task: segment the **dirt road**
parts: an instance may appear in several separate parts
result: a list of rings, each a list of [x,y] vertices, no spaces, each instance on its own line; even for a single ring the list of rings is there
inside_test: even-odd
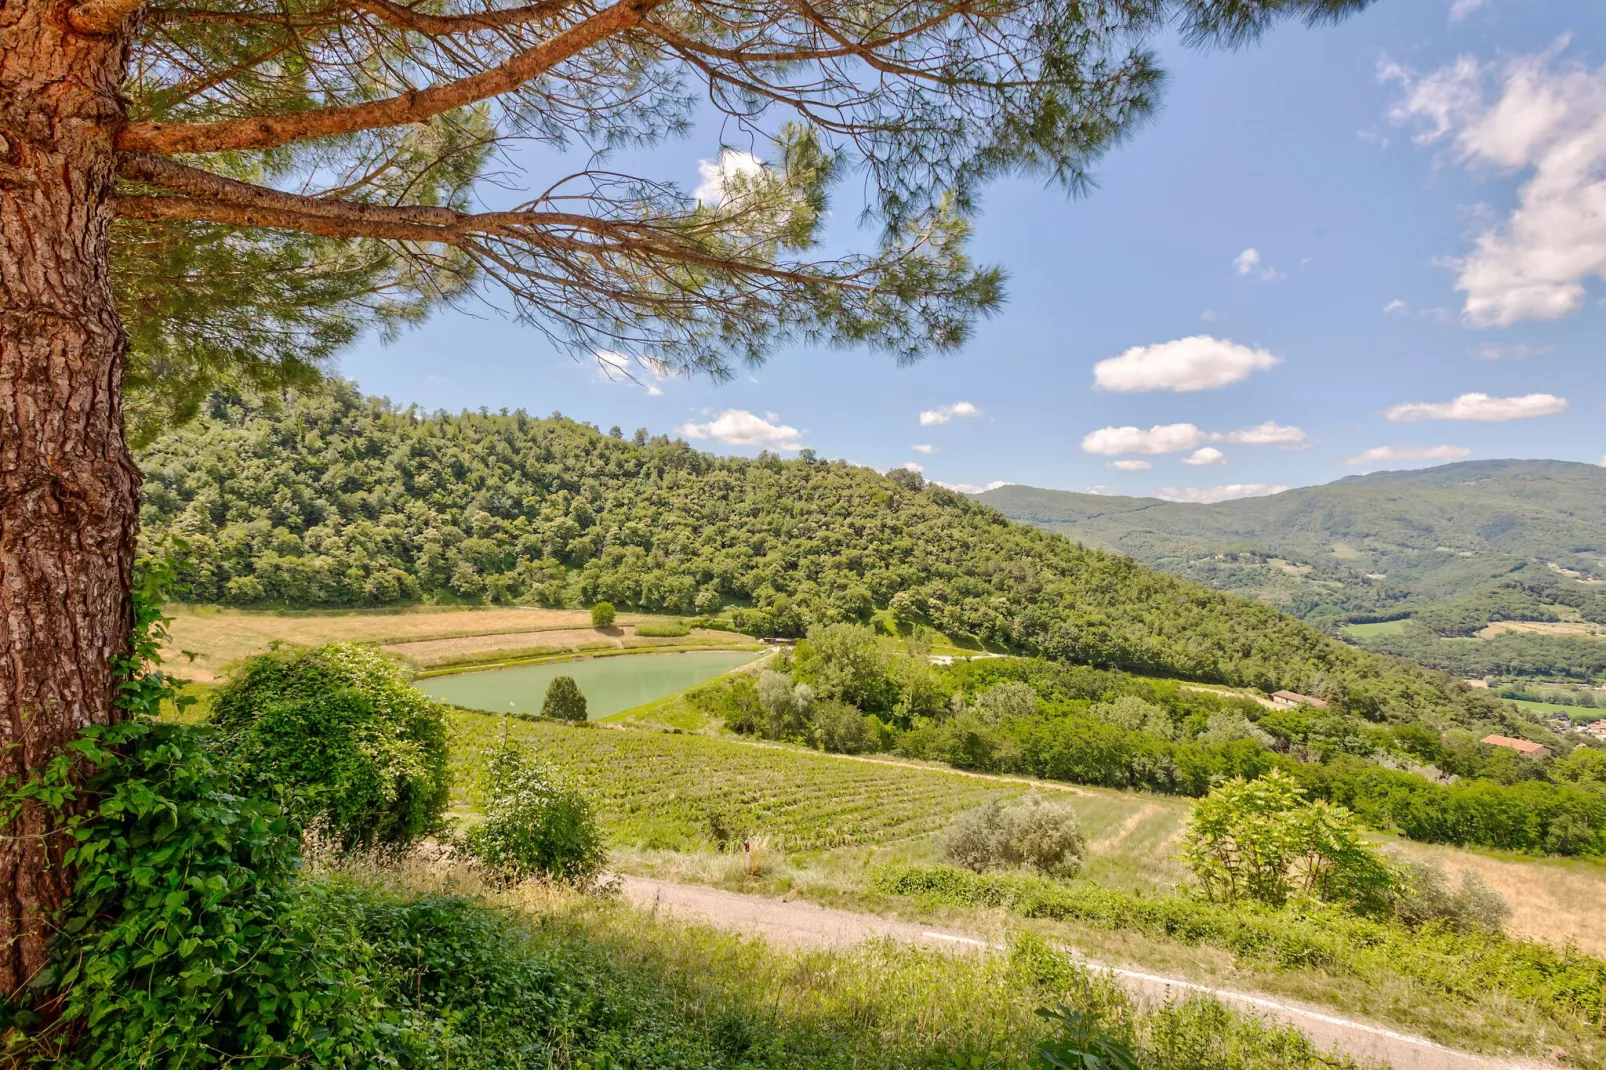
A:
[[[639,907],[728,930],[758,935],[779,943],[807,947],[847,947],[871,939],[893,939],[959,953],[988,953],[1000,946],[977,936],[864,914],[832,909],[806,902],[755,896],[640,877],[620,876],[623,897]],[[1260,1016],[1296,1026],[1320,1046],[1340,1051],[1358,1060],[1387,1063],[1396,1070],[1547,1070],[1556,1064],[1472,1055],[1371,1023],[1345,1018],[1292,1002],[1225,990],[1136,970],[1108,966],[1084,959],[1089,966],[1111,972],[1137,997],[1154,1003],[1189,994],[1205,994]]]

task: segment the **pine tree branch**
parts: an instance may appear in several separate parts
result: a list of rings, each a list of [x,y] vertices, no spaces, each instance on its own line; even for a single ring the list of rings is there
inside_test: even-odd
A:
[[[123,170],[124,177],[165,188],[186,189],[195,195],[117,195],[111,201],[117,218],[147,222],[208,222],[237,226],[292,230],[333,238],[372,239],[465,246],[488,237],[557,254],[615,260],[621,257],[644,263],[681,263],[733,274],[815,286],[827,283],[851,289],[869,289],[862,280],[850,274],[831,279],[808,271],[702,252],[681,240],[675,232],[649,223],[610,220],[574,213],[529,210],[469,213],[441,207],[412,205],[385,206],[310,197],[251,185],[158,159],[158,163],[188,172],[151,167],[147,161],[135,161]]]
[[[103,35],[116,31],[128,17],[145,5],[148,0],[87,0],[70,9],[68,16],[69,25],[78,33],[89,35]]]
[[[573,0],[550,0],[515,8],[495,9],[477,13],[446,16],[429,15],[387,0],[350,0],[351,6],[380,18],[394,26],[429,36],[442,36],[467,32],[515,27],[551,19],[573,5]]]
[[[124,151],[165,155],[267,149],[306,139],[421,122],[444,112],[510,92],[591,46],[639,24],[647,13],[668,0],[622,0],[494,67],[468,77],[376,101],[331,107],[290,114],[194,124],[149,122],[128,123],[118,135],[117,147]]]

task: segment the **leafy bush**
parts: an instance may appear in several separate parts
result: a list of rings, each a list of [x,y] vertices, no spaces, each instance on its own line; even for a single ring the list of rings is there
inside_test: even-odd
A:
[[[764,736],[771,739],[786,740],[802,738],[808,723],[808,716],[814,701],[814,690],[807,684],[794,684],[785,673],[766,669],[757,680],[757,699],[765,714],[765,722],[759,726]]]
[[[612,602],[603,600],[595,603],[591,610],[591,621],[594,628],[605,628],[613,625],[616,617],[616,609]]]
[[[248,789],[278,796],[290,817],[347,848],[406,845],[435,826],[448,801],[447,739],[444,710],[409,685],[399,665],[374,649],[350,644],[333,644],[306,651],[275,650],[251,660],[237,677],[215,694],[210,721],[219,731],[219,746]]]
[[[692,627],[691,623],[685,620],[667,620],[665,621],[647,621],[636,625],[634,629],[636,635],[643,637],[683,637],[689,635]]]
[[[468,851],[509,881],[542,876],[582,885],[589,884],[601,869],[606,855],[601,832],[588,801],[577,790],[555,783],[548,771],[517,742],[506,735],[488,758],[483,786],[485,819],[471,829],[467,837]]]
[[[566,675],[561,675],[554,678],[550,683],[543,702],[542,715],[554,719],[578,722],[587,721],[587,702],[574,679]]]
[[[1459,931],[1475,931],[1500,932],[1511,916],[1511,906],[1501,894],[1487,887],[1477,873],[1470,869],[1462,870],[1459,888],[1452,888],[1442,865],[1438,860],[1405,861],[1400,867],[1400,890],[1393,905],[1393,915],[1407,925],[1414,927],[1435,923]]]
[[[1272,907],[1282,907],[1291,896],[1310,897],[1374,912],[1389,900],[1394,876],[1382,858],[1362,840],[1357,823],[1348,811],[1320,800],[1310,802],[1292,779],[1276,770],[1251,782],[1238,778],[1219,786],[1195,806],[1184,835],[1182,850],[1206,898],[1219,901],[1253,900]]]
[[[1033,795],[1024,803],[1006,807],[998,799],[955,820],[943,844],[947,857],[977,873],[1003,866],[1029,866],[1048,876],[1068,879],[1080,871],[1086,844],[1076,813],[1069,806],[1046,804]]]
[[[137,719],[109,729],[91,728],[73,749],[93,770],[82,791],[87,808],[68,819],[71,841],[64,861],[77,869],[77,881],[62,917],[54,964],[32,981],[37,992],[60,988],[60,1012],[74,1046],[67,1052],[46,1050],[43,1064],[60,1068],[209,1067],[246,1062],[340,1064],[372,1044],[379,1020],[362,982],[366,961],[298,910],[299,860],[297,829],[271,800],[239,796],[199,728]]]
[[[824,699],[813,703],[809,716],[809,735],[814,745],[823,750],[834,753],[857,754],[873,750],[877,739],[875,719],[864,714],[855,707],[836,700]]]

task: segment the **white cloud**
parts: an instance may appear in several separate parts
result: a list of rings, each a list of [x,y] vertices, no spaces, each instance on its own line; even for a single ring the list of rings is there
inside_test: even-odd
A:
[[[1467,393],[1445,403],[1410,403],[1393,406],[1385,413],[1388,420],[1396,422],[1427,420],[1455,420],[1489,422],[1500,422],[1559,414],[1566,411],[1569,403],[1563,398],[1546,393],[1535,393],[1517,397],[1497,398],[1481,393]]]
[[[1271,266],[1261,267],[1262,257],[1258,250],[1251,247],[1243,250],[1233,261],[1234,272],[1240,276],[1248,276],[1252,274],[1264,281],[1275,281],[1283,277],[1279,270]]]
[[[902,468],[915,473],[922,473],[924,470],[923,466],[913,461],[903,463]]]
[[[1606,455],[1604,454],[1599,466],[1606,468]]]
[[[1477,357],[1486,360],[1517,359],[1525,359],[1546,354],[1551,351],[1551,347],[1538,347],[1525,344],[1499,345],[1491,344],[1481,347],[1477,352]]]
[[[1346,459],[1347,464],[1355,465],[1372,464],[1399,461],[1432,460],[1454,461],[1468,456],[1471,452],[1469,448],[1454,445],[1422,446],[1382,446],[1369,449]]]
[[[929,426],[945,424],[955,417],[973,417],[979,415],[980,411],[975,405],[967,401],[961,401],[950,405],[939,406],[938,408],[921,412],[919,416],[919,421],[922,426]]]
[[[1383,310],[1385,314],[1404,313],[1408,308],[1407,303],[1401,299],[1396,298],[1391,300],[1385,305]]]
[[[592,354],[598,365],[597,379],[604,382],[643,385],[643,374],[660,383],[671,376],[669,367],[662,359],[646,356],[632,357],[612,350],[596,349]],[[646,393],[650,396],[662,396],[663,390],[652,382],[646,382]]]
[[[1087,434],[1082,441],[1083,452],[1097,455],[1114,456],[1125,453],[1164,454],[1183,452],[1193,449],[1206,440],[1207,435],[1190,422],[1166,425],[1156,425],[1146,431],[1134,426],[1106,427]]]
[[[1211,442],[1257,445],[1288,444],[1302,441],[1306,436],[1302,429],[1269,421],[1260,425],[1224,433],[1203,431],[1191,423],[1157,425],[1146,430],[1131,426],[1102,428],[1086,435],[1081,443],[1083,451],[1094,455],[1115,456],[1125,453],[1137,453],[1155,455],[1187,452]]]
[[[978,494],[984,491],[997,489],[1004,486],[1014,485],[1007,481],[992,481],[983,486],[965,483],[947,482],[936,480],[930,481],[949,490],[964,494]]]
[[[1140,471],[1152,469],[1152,463],[1139,459],[1127,459],[1111,462],[1108,467],[1125,471]]]
[[[759,446],[786,451],[798,450],[801,446],[800,432],[797,428],[781,424],[775,414],[767,414],[768,418],[762,418],[746,410],[725,410],[709,423],[688,422],[677,429],[678,433],[692,439],[712,439],[732,445]]]
[[[917,444],[910,447],[915,452],[927,455],[938,452],[938,448],[931,444]]]
[[[1280,493],[1287,490],[1288,486],[1252,483],[1248,484],[1231,484],[1205,488],[1186,488],[1162,487],[1154,495],[1164,500],[1205,504],[1246,497],[1261,496]]]
[[[1221,464],[1226,464],[1226,456],[1218,449],[1208,446],[1197,449],[1189,456],[1182,459],[1182,463],[1195,466],[1203,466]]]
[[[1482,8],[1487,0],[1454,0],[1449,10],[1449,20],[1453,23],[1460,22],[1474,12]]]
[[[1097,484],[1095,485],[1089,485],[1084,487],[1084,493],[1105,496],[1118,495],[1122,492],[1118,485],[1111,485]]]
[[[1516,206],[1503,221],[1490,223],[1475,237],[1471,253],[1449,263],[1457,272],[1456,287],[1466,294],[1462,316],[1472,327],[1507,326],[1527,320],[1555,320],[1578,312],[1587,302],[1586,282],[1606,276],[1606,65],[1593,69],[1558,59],[1566,38],[1552,49],[1484,64],[1467,55],[1423,77],[1393,62],[1382,65],[1381,79],[1401,83],[1405,96],[1389,113],[1393,122],[1417,126],[1417,144],[1449,142],[1456,157],[1468,166],[1527,176],[1516,195]]]
[[[760,180],[767,174],[767,167],[758,157],[745,151],[725,147],[716,161],[700,160],[698,168],[701,181],[693,195],[696,200],[708,206],[719,206],[740,186]]]
[[[1275,421],[1268,421],[1259,425],[1230,432],[1223,435],[1211,435],[1211,441],[1222,441],[1235,444],[1257,445],[1290,444],[1301,442],[1306,438],[1306,433],[1298,427],[1277,424]]]
[[[1265,350],[1252,348],[1206,335],[1198,335],[1155,345],[1132,347],[1117,356],[1098,362],[1094,367],[1095,385],[1105,389],[1123,392],[1158,390],[1189,392],[1220,388],[1244,380],[1256,371],[1267,370],[1282,362],[1280,358]]]

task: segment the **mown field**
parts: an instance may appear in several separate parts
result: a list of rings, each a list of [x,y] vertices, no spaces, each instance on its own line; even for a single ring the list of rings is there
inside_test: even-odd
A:
[[[216,607],[172,605],[166,608],[172,620],[162,658],[179,677],[199,683],[216,683],[237,660],[266,651],[273,642],[310,646],[333,642],[373,643],[424,669],[551,654],[641,648],[693,649],[711,646],[752,645],[745,635],[697,630],[682,638],[652,638],[634,635],[637,624],[678,619],[645,614],[619,613],[614,628],[592,629],[588,611],[555,609],[418,607],[402,611],[367,610],[303,612],[242,610]]]

